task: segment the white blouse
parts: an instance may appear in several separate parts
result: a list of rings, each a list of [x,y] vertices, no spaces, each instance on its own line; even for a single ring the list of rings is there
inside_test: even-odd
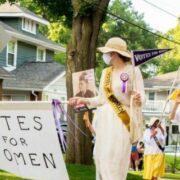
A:
[[[113,72],[112,77],[112,86],[113,94],[115,94],[119,101],[124,105],[128,107],[130,106],[130,96],[134,88],[133,85],[133,68],[131,64],[128,64],[126,68],[123,70],[118,72]],[[100,106],[108,102],[105,96],[103,86],[104,88],[103,82],[104,84],[105,73],[106,69],[104,69],[102,73],[100,82],[99,91],[99,95],[95,97],[91,98],[88,98],[89,102],[91,107],[95,107]],[[140,93],[143,104],[145,101],[144,85],[142,76],[139,68],[137,67],[135,67],[135,73],[136,77],[135,81],[136,87],[136,92]],[[126,73],[130,76],[128,81],[127,84],[127,91],[126,93],[122,93],[121,90],[122,83],[120,79],[120,74],[124,72]]]
[[[151,129],[149,128],[145,130],[143,138],[144,140],[145,145],[145,149],[144,154],[146,155],[161,154],[163,153],[156,143],[153,137],[151,137]],[[163,136],[163,134],[159,128],[158,127],[156,136],[158,140],[162,147],[166,146],[165,145],[165,141],[166,137],[165,133]]]

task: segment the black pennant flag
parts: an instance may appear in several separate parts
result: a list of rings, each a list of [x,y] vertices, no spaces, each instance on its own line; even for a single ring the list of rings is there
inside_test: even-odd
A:
[[[146,62],[157,56],[158,56],[166,52],[172,50],[169,48],[165,48],[167,49],[154,49],[142,50],[138,50],[132,51],[133,55],[133,59],[132,59],[134,66],[137,66]]]

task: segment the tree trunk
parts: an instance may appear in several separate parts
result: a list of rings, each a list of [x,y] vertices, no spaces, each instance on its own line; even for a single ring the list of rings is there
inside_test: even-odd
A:
[[[72,32],[72,36],[67,48],[67,60],[66,77],[66,81],[68,98],[73,96],[72,88],[72,73],[75,72],[93,68],[95,67],[96,44],[100,27],[102,23],[109,0],[94,0],[90,3],[96,3],[93,10],[90,14],[87,8],[87,13],[84,9],[83,14],[81,13],[82,7],[85,3],[88,7],[90,4],[83,0],[72,0],[74,16],[73,19]],[[71,122],[68,122],[68,142],[67,157],[66,161],[71,163],[92,164],[92,146],[91,139],[92,141],[91,135],[88,129],[86,129],[82,118],[84,114],[80,113],[75,115],[71,107],[68,107],[68,113],[79,127],[85,132],[87,136],[83,135]]]

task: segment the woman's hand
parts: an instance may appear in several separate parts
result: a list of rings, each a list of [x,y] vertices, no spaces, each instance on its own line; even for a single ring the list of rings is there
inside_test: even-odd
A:
[[[157,133],[157,129],[153,129],[151,132],[151,137],[155,137]]]
[[[141,95],[139,93],[135,92],[133,94],[133,101],[136,105],[141,106],[142,103],[141,99]]]
[[[80,105],[84,104],[82,105],[88,105],[89,103],[89,102],[87,98],[79,97],[73,97],[69,99],[69,104],[74,107]]]
[[[161,122],[159,122],[157,126],[161,131],[164,136],[165,132],[162,126],[161,127]]]

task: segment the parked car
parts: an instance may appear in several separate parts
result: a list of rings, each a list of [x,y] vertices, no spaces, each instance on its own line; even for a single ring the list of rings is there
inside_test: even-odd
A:
[[[175,146],[177,145],[167,145],[169,146],[165,146],[165,151],[164,151],[166,155],[170,155],[173,156],[176,154],[178,156],[180,156],[180,145]]]

